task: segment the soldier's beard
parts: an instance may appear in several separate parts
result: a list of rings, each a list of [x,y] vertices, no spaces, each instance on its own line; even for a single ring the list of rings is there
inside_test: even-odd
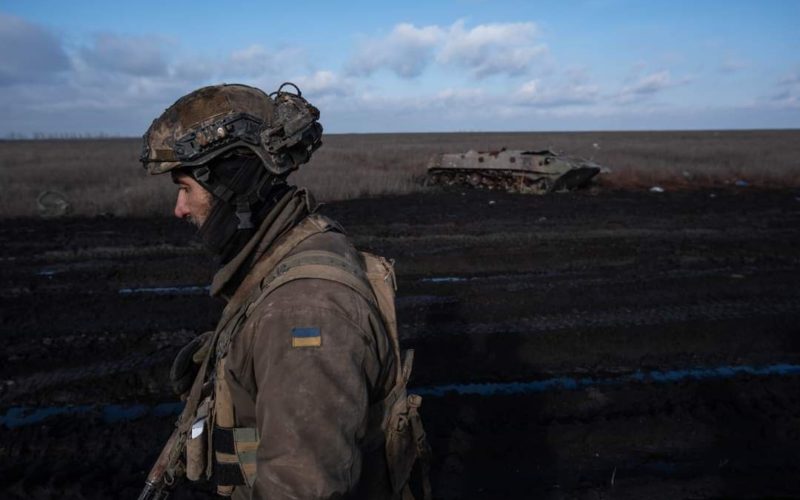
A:
[[[206,222],[216,203],[216,199],[211,194],[204,191],[204,198],[201,205],[197,209],[194,214],[187,216],[185,220],[196,227],[195,228],[199,230],[204,224]]]
[[[199,230],[203,225],[207,219],[211,209],[209,208],[205,214],[199,214],[196,216],[188,216],[186,219],[188,223],[192,224],[195,228]]]

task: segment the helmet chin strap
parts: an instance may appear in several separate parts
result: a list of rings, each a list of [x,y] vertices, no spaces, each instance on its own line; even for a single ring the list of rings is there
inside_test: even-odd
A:
[[[238,221],[237,229],[241,230],[254,228],[252,221],[252,214],[250,204],[246,198],[240,197],[236,199],[236,214]]]

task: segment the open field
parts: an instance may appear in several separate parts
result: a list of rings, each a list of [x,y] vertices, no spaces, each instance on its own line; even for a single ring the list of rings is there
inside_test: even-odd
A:
[[[399,281],[398,315],[404,344],[417,350],[412,386],[424,396],[423,415],[434,450],[433,487],[438,499],[719,499],[800,498],[800,251],[800,202],[795,191],[746,189],[652,193],[602,189],[541,197],[474,191],[436,191],[333,202],[322,210],[342,223],[359,246],[396,259]],[[179,406],[167,387],[168,366],[177,349],[196,333],[212,328],[221,305],[205,295],[212,264],[192,240],[190,226],[166,217],[6,219],[0,227],[0,352],[0,498],[134,498],[163,440],[169,435]],[[178,491],[174,498],[210,498],[201,487]]]
[[[435,498],[661,499],[800,498],[800,287],[800,131],[743,131],[731,132],[330,135],[315,160],[294,178],[329,202],[322,211],[343,223],[360,247],[396,259],[400,284],[398,308],[403,343],[418,350],[412,384],[426,398],[422,409],[434,450],[433,478]],[[169,218],[174,190],[168,178],[147,179],[137,161],[138,139],[0,142],[0,421],[0,498],[134,498],[180,407],[165,382],[171,358],[195,334],[212,328],[222,305],[206,296],[213,265],[193,240],[191,226]],[[426,160],[435,152],[501,148],[548,148],[592,159],[611,168],[592,190],[541,197],[465,190],[444,190],[423,186]],[[46,188],[65,192],[77,215],[57,220],[37,219],[35,197]],[[174,498],[210,498],[201,487],[180,490]],[[653,184],[666,187],[667,193],[646,192]]]
[[[351,135],[329,135],[311,163],[292,175],[295,183],[307,186],[322,200],[329,201],[380,195],[422,192],[427,162],[433,153],[501,149],[549,149],[593,160],[609,167],[611,171],[598,177],[598,184],[609,188],[644,189],[659,185],[668,189],[723,188],[743,179],[752,187],[783,188],[800,186],[800,130],[782,131],[517,133],[387,134]],[[149,216],[171,213],[174,188],[167,178],[147,179],[138,161],[141,144],[139,139],[0,141],[0,217],[36,215],[36,197],[44,190],[57,190],[64,193],[73,206],[73,213],[83,215]]]

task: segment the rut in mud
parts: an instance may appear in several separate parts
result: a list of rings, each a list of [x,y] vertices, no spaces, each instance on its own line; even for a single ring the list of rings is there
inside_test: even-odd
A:
[[[398,303],[403,342],[417,351],[413,384],[425,397],[423,412],[434,453],[433,480],[436,498],[800,498],[800,321],[800,203],[795,192],[650,193],[580,192],[543,197],[460,191],[341,202],[323,206],[323,212],[342,223],[360,247],[396,259],[400,289]],[[166,386],[168,366],[176,351],[195,334],[213,328],[222,306],[205,296],[213,265],[192,239],[189,225],[167,219],[6,220],[0,230],[0,328],[4,361],[0,369],[0,474],[3,498],[124,498],[136,495],[180,408]],[[207,498],[202,486],[177,491],[176,498]]]

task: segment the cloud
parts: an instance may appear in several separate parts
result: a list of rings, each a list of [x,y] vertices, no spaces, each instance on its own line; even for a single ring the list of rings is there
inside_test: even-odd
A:
[[[310,99],[317,99],[331,96],[338,97],[346,96],[351,94],[355,84],[348,79],[343,78],[331,71],[325,70],[319,70],[310,75],[294,77],[291,81],[298,86],[304,95],[308,95]]]
[[[281,75],[285,75],[290,70],[304,63],[306,59],[302,50],[293,48],[271,49],[259,44],[252,44],[244,48],[232,51],[228,55],[215,59],[205,56],[200,56],[193,54],[175,61],[169,66],[169,75],[174,78],[198,82],[231,81],[246,81],[256,85],[267,81],[271,87],[280,82]]]
[[[778,81],[775,86],[778,90],[768,99],[770,105],[792,109],[800,109],[800,69],[795,69],[787,74]]]
[[[657,94],[667,89],[679,86],[687,83],[691,80],[687,77],[675,80],[668,71],[664,70],[645,75],[639,78],[630,85],[623,87],[617,98],[622,101],[627,102],[644,98]]]
[[[468,29],[463,21],[459,20],[449,27],[442,27],[435,25],[419,27],[406,23],[396,25],[388,36],[381,38],[371,38],[364,41],[347,66],[352,75],[369,75],[383,68],[388,69],[403,78],[413,78],[419,76],[433,60],[442,65],[467,69],[473,77],[480,79],[492,75],[503,74],[514,76],[528,72],[533,61],[548,51],[546,45],[537,43],[538,29],[534,23],[492,23],[479,25]]]
[[[227,68],[229,72],[241,75],[255,76],[270,72],[274,67],[274,55],[261,45],[257,44],[253,44],[243,49],[232,52],[229,57]]]
[[[200,57],[194,57],[189,59],[181,59],[171,64],[168,69],[170,77],[178,80],[193,81],[208,81],[214,79],[220,70],[220,63],[211,59]]]
[[[137,76],[162,76],[167,74],[167,64],[162,51],[162,43],[158,40],[147,37],[135,37],[110,34],[100,34],[95,37],[91,46],[82,48],[79,55],[87,65],[95,70]]]
[[[437,26],[429,26],[418,28],[411,24],[403,23],[395,26],[389,35],[382,39],[368,39],[363,42],[355,55],[348,65],[349,73],[356,75],[369,75],[381,68],[387,68],[404,78],[411,78],[420,75],[432,58],[433,50],[441,39],[443,34],[442,29]]]
[[[98,34],[85,46],[68,46],[44,30],[25,21],[0,14],[0,42],[7,49],[0,60],[0,84],[9,87],[0,93],[0,109],[7,120],[6,127],[17,133],[52,132],[82,133],[86,132],[115,134],[143,130],[152,118],[174,99],[198,86],[198,80],[176,74],[175,68],[170,66],[168,47],[164,39],[149,37],[131,37],[112,34]]]
[[[800,69],[796,69],[785,76],[779,80],[778,85],[786,87],[793,87],[800,86]]]
[[[572,66],[567,68],[563,71],[569,80],[569,81],[575,84],[580,84],[587,83],[590,79],[589,72],[587,68],[582,66]]]
[[[3,52],[0,62],[0,86],[13,84],[37,82],[50,79],[69,69],[70,62],[58,39],[52,34],[40,27],[24,20],[4,13],[0,13],[0,46]]]
[[[652,73],[642,77],[633,84],[622,89],[622,94],[652,94],[664,89],[668,88],[673,85],[669,71],[661,71],[656,73]]]
[[[600,96],[600,90],[598,86],[586,83],[582,80],[578,82],[574,81],[564,84],[557,84],[544,87],[539,79],[523,83],[512,95],[515,103],[526,106],[547,107],[559,107],[594,104]]]
[[[242,77],[256,77],[271,76],[281,73],[285,73],[287,69],[295,67],[306,59],[302,49],[291,47],[268,48],[258,44],[253,44],[245,48],[234,51],[229,55],[227,59],[218,63],[218,70],[224,75]]]
[[[466,104],[472,102],[481,101],[485,98],[487,94],[485,90],[481,88],[448,88],[436,93],[435,98],[434,96],[435,101],[442,103],[446,106],[452,103],[457,104]]]
[[[522,23],[496,23],[479,25],[471,29],[466,29],[464,21],[457,21],[448,29],[442,46],[437,56],[437,60],[446,64],[452,64],[469,69],[474,76],[480,78],[496,74],[520,75],[528,71],[532,62],[548,50],[545,45],[535,43],[538,32],[536,25],[530,22]]]

